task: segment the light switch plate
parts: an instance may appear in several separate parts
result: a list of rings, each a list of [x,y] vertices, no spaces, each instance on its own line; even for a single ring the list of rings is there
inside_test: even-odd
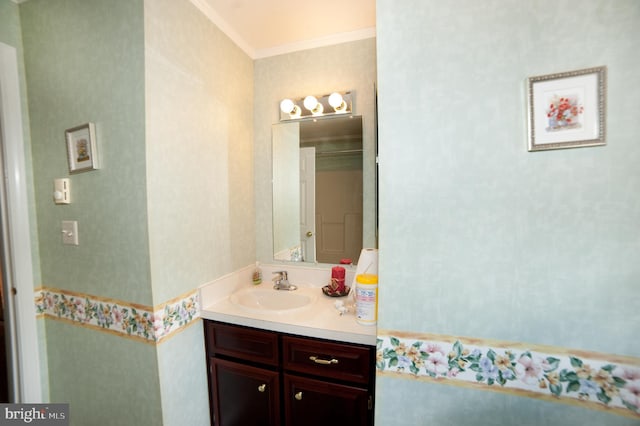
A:
[[[62,240],[63,244],[72,245],[79,245],[77,221],[62,221]]]
[[[67,178],[54,179],[54,191],[53,196],[55,204],[71,204],[70,184],[70,180]]]

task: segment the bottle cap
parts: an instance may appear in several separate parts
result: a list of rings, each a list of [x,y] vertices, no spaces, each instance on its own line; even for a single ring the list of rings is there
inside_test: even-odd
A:
[[[357,283],[366,284],[377,284],[378,282],[378,275],[372,274],[360,274],[356,276],[356,279]]]

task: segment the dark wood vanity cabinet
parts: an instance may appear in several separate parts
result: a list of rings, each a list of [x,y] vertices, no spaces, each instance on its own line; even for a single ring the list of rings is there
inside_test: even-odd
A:
[[[346,343],[289,335],[275,332],[205,320],[205,338],[209,371],[210,401],[212,424],[218,426],[283,425],[291,426],[298,425],[308,426],[319,425],[373,425],[374,375],[375,348],[371,346]]]

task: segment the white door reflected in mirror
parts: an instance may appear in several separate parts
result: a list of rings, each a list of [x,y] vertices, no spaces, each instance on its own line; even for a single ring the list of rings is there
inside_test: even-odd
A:
[[[300,148],[300,207],[301,211],[300,218],[300,240],[302,243],[302,261],[311,262],[316,262],[316,257],[315,249],[316,243],[315,232],[316,228],[315,221],[316,183],[315,179],[316,169],[316,151],[315,147],[307,147],[305,148]]]

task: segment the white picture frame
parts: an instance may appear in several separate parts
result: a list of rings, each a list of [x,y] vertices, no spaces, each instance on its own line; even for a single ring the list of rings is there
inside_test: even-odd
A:
[[[99,169],[99,165],[94,123],[87,123],[82,125],[66,130],[65,135],[67,146],[67,152],[69,168],[69,173],[75,173]]]

